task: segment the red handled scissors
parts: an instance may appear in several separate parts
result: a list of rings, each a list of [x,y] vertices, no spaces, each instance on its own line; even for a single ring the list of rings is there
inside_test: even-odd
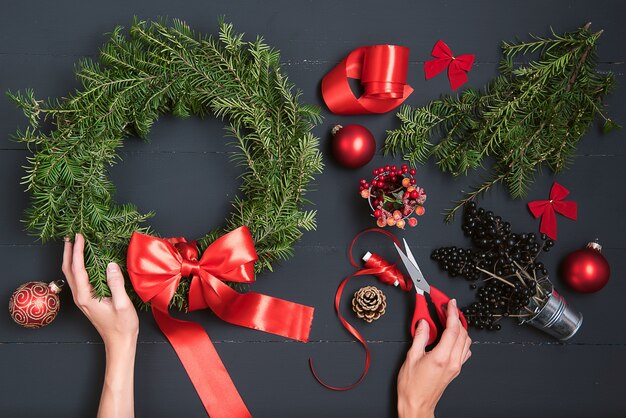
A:
[[[425,293],[429,293],[431,301],[435,307],[439,321],[444,327],[446,322],[446,311],[450,298],[440,290],[429,284],[423,275],[409,247],[403,238],[406,255],[394,242],[394,245],[413,282],[416,292],[416,303],[411,325],[411,334],[414,336],[418,321],[423,318],[429,325],[429,340],[427,345],[432,344],[438,336],[439,332],[430,314],[426,300]],[[459,309],[459,318],[464,328],[467,329],[467,321]]]

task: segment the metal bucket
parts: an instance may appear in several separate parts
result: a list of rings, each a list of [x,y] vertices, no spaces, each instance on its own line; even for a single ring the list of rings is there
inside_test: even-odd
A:
[[[573,310],[566,302],[564,298],[556,292],[553,288],[547,302],[543,307],[539,309],[536,315],[529,320],[524,321],[562,341],[569,339],[576,333],[582,324],[583,318],[582,314]]]

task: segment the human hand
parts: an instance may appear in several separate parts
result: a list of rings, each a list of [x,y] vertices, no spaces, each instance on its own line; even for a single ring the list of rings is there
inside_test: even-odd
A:
[[[128,348],[136,344],[138,333],[138,317],[135,309],[126,292],[124,285],[124,278],[118,265],[111,262],[107,267],[107,283],[113,295],[109,298],[95,299],[92,295],[93,288],[89,282],[88,275],[84,265],[84,249],[85,241],[82,234],[76,234],[74,245],[67,238],[64,249],[62,270],[70,287],[75,303],[94,326],[101,336],[108,350],[118,348]]]
[[[398,388],[398,414],[400,418],[420,418],[433,417],[435,408],[445,389],[452,380],[459,375],[462,366],[471,356],[471,340],[466,330],[460,322],[456,300],[452,299],[447,307],[446,327],[437,346],[429,352],[424,352],[429,336],[429,326],[424,320],[420,320],[415,333],[413,343],[407,354],[406,359],[399,372],[397,384]]]
[[[103,339],[106,352],[106,363],[105,378],[97,418],[134,418],[134,363],[138,332],[138,318],[137,313],[125,290],[123,276],[118,265],[111,262],[107,267],[107,283],[113,295],[109,298],[96,299],[92,297],[92,289],[84,264],[84,237],[80,234],[76,234],[74,245],[67,238],[64,249],[62,270],[71,289],[75,303],[95,327]]]

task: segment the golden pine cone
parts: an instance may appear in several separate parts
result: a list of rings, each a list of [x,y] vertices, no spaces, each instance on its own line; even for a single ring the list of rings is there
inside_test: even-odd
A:
[[[386,305],[386,297],[382,291],[374,286],[366,286],[356,291],[352,300],[352,308],[358,317],[370,323],[378,319],[385,313]]]

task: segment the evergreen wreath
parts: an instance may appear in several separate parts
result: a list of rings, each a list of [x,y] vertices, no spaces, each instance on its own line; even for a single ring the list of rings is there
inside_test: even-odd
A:
[[[388,131],[384,149],[385,153],[400,153],[413,164],[423,164],[432,155],[440,169],[457,176],[482,166],[486,158],[493,157],[495,161],[490,170],[490,178],[468,194],[447,212],[446,221],[450,221],[458,209],[498,183],[505,183],[512,197],[517,198],[525,195],[536,171],[545,165],[555,173],[563,170],[571,158],[579,141],[588,130],[598,115],[603,121],[604,133],[621,127],[604,114],[603,97],[616,85],[613,73],[599,74],[596,70],[595,50],[602,31],[591,33],[590,22],[576,31],[546,38],[532,36],[531,42],[503,43],[502,48],[504,57],[499,66],[500,74],[483,92],[469,88],[457,97],[444,97],[419,108],[404,105],[397,114],[402,124],[398,129]],[[530,62],[522,55],[537,53],[540,58]],[[514,58],[523,58],[523,64],[514,64]]]
[[[323,167],[316,137],[310,132],[321,120],[318,108],[299,103],[299,95],[280,68],[279,52],[265,44],[260,37],[253,42],[244,42],[242,34],[234,34],[232,25],[219,21],[219,39],[194,33],[184,22],[145,22],[135,20],[126,36],[121,27],[117,27],[101,50],[99,61],[81,60],[76,73],[83,87],[67,98],[45,102],[36,99],[32,90],[8,95],[24,112],[31,124],[26,130],[17,132],[16,137],[35,152],[27,161],[24,183],[33,196],[25,218],[26,228],[44,242],[80,232],[86,236],[85,263],[96,298],[111,295],[106,283],[105,266],[112,261],[124,266],[128,242],[133,232],[154,233],[144,223],[153,213],[141,214],[133,204],[118,204],[113,199],[114,187],[105,172],[119,157],[116,153],[126,135],[135,134],[145,139],[152,125],[161,114],[171,112],[177,117],[201,116],[211,113],[229,121],[226,129],[236,148],[233,161],[247,168],[241,179],[240,190],[244,197],[237,197],[231,202],[234,208],[223,227],[208,233],[197,242],[202,251],[213,241],[227,232],[245,224],[250,229],[259,258],[255,270],[271,269],[274,261],[291,257],[294,242],[302,236],[302,230],[315,230],[315,211],[303,209],[310,181]],[[183,279],[171,304],[185,310],[189,281]]]

